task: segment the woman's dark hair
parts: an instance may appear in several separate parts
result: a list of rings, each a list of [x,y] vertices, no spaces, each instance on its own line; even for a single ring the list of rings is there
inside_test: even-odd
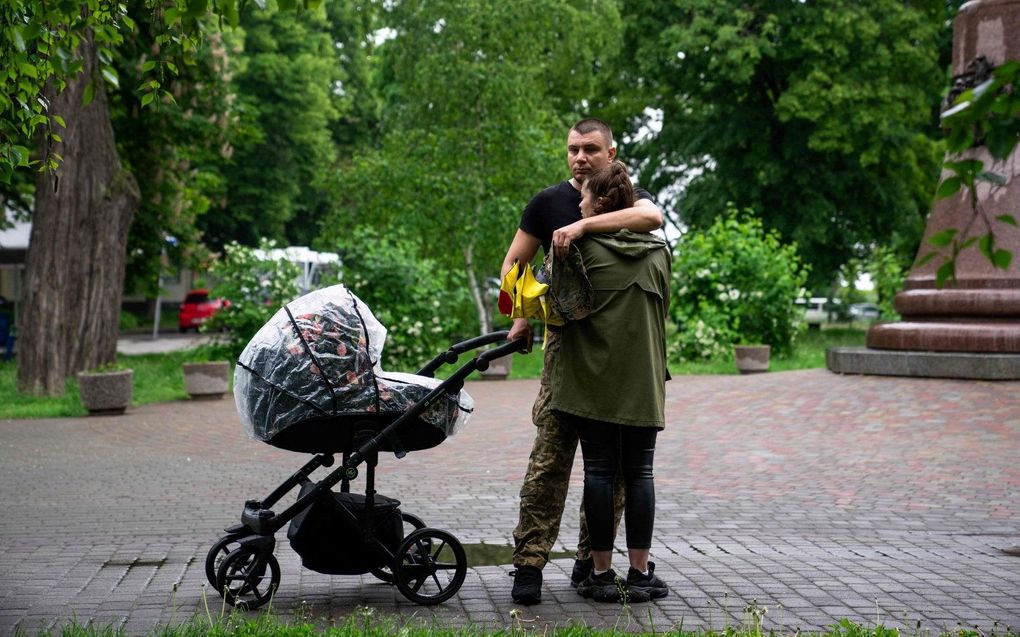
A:
[[[601,214],[632,207],[635,200],[635,192],[625,165],[619,161],[613,161],[605,167],[591,172],[585,180],[584,185],[589,191],[593,200],[593,214]]]

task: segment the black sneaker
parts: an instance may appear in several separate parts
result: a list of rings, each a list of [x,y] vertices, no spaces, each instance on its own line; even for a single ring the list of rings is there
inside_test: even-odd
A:
[[[574,563],[571,575],[571,586],[575,588],[590,575],[593,569],[593,558],[590,557],[584,560],[576,559]]]
[[[583,597],[593,599],[600,602],[619,602],[626,593],[626,584],[623,579],[618,576],[612,568],[605,572],[597,575],[592,571],[577,587],[578,593]]]
[[[526,565],[519,566],[511,574],[514,578],[511,594],[513,601],[518,604],[527,606],[537,604],[541,602],[542,574],[541,570],[535,567]]]
[[[639,571],[633,568],[629,568],[626,584],[633,598],[644,597],[648,599],[660,599],[668,596],[668,589],[666,584],[654,574],[654,563],[648,562],[648,575],[644,575]]]

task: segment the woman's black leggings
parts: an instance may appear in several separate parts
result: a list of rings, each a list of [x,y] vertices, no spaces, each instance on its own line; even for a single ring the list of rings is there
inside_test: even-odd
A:
[[[579,418],[578,426],[584,463],[584,507],[592,549],[600,551],[612,550],[614,539],[614,481],[620,472],[625,483],[625,514],[627,549],[649,549],[651,544],[655,505],[653,462],[657,428],[630,426]]]

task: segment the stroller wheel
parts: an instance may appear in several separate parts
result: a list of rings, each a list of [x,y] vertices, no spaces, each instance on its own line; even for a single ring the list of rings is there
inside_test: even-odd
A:
[[[424,521],[420,518],[412,514],[402,512],[401,515],[404,526],[404,537],[406,537],[408,525],[410,525],[412,531],[426,527]],[[394,584],[394,578],[388,564],[371,570],[372,575],[382,581],[390,584]]]
[[[438,604],[448,599],[458,591],[465,579],[467,567],[466,555],[461,544],[452,534],[439,529],[426,528],[415,531],[405,538],[397,552],[396,561],[398,565],[395,573],[398,590],[408,599],[422,605]]]
[[[217,587],[227,603],[242,610],[249,610],[257,608],[268,602],[279,586],[280,578],[280,569],[279,564],[272,552],[263,552],[252,546],[241,546],[227,555],[220,565],[217,575]]]
[[[223,537],[212,546],[207,554],[205,565],[205,571],[207,579],[213,588],[217,590],[217,574],[220,566],[227,555],[241,545],[237,542],[243,535],[228,535]],[[218,591],[222,594],[222,590]]]

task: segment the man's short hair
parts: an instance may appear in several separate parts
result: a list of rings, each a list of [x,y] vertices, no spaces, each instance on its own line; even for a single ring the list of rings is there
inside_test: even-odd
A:
[[[613,141],[613,134],[610,126],[605,122],[597,118],[588,117],[581,120],[574,124],[570,130],[575,131],[580,134],[589,134],[596,131],[602,134],[607,144],[607,148],[611,148],[614,146]]]

